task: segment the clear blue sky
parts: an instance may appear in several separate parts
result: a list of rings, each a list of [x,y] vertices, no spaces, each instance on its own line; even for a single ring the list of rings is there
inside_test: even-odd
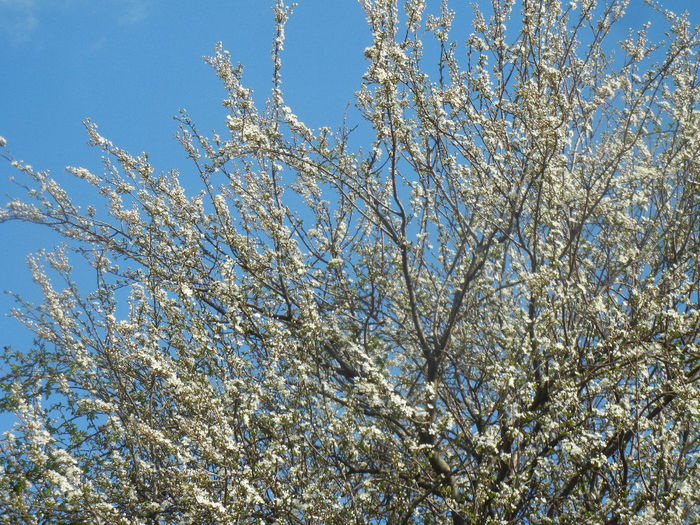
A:
[[[0,0],[0,131],[13,155],[37,168],[49,169],[55,178],[71,183],[65,165],[101,168],[99,152],[87,146],[82,120],[88,115],[111,141],[135,153],[147,150],[157,170],[180,168],[185,175],[189,164],[174,137],[177,127],[172,117],[185,107],[202,130],[221,129],[226,115],[220,103],[225,93],[213,71],[201,58],[213,54],[215,43],[221,40],[235,62],[245,63],[244,79],[262,104],[269,94],[272,71],[270,51],[274,30],[271,2],[260,0],[157,1],[153,0]],[[363,49],[371,42],[360,5],[351,0],[301,0],[288,26],[284,85],[289,104],[313,126],[339,123],[364,71]],[[25,263],[27,253],[55,246],[61,240],[38,227],[13,223],[0,224],[0,346],[11,345],[19,349],[31,343],[32,337],[20,324],[4,315],[15,302],[3,291],[12,290],[31,298],[40,298]],[[21,194],[7,179],[16,173],[0,158],[0,204],[7,201],[6,195]],[[10,419],[0,415],[0,432],[6,430]]]
[[[49,169],[57,179],[69,181],[63,170],[66,165],[100,168],[99,153],[88,148],[81,121],[88,115],[110,140],[134,153],[148,151],[156,169],[188,168],[183,154],[173,137],[177,127],[171,117],[185,107],[202,130],[221,129],[225,114],[219,103],[224,93],[214,74],[200,57],[212,54],[215,43],[221,40],[235,61],[245,64],[244,81],[255,90],[260,103],[268,96],[272,69],[269,54],[273,31],[271,0],[209,0],[204,2],[139,0],[0,0],[0,135],[5,137],[14,156],[42,169]],[[297,0],[298,5],[288,26],[283,79],[287,102],[309,126],[338,125],[359,84],[365,65],[362,51],[371,42],[362,11],[355,0]],[[0,292],[11,289],[29,297],[37,297],[24,261],[27,253],[55,246],[57,239],[34,227],[12,223],[0,225]],[[20,325],[3,315],[14,302],[4,293],[0,297],[0,345],[26,346],[32,339]],[[654,18],[642,0],[631,0],[627,25],[634,27]],[[690,10],[694,24],[700,22],[700,0],[666,0],[663,5],[676,11]],[[4,161],[0,165],[0,202],[6,202],[5,195],[20,193],[7,180],[14,173]],[[466,13],[468,0],[451,0],[450,5]],[[6,429],[9,419],[0,417],[0,431]],[[428,0],[428,5],[439,5],[439,0]]]

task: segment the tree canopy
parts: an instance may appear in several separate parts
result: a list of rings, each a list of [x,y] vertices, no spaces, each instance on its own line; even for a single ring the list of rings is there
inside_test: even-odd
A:
[[[495,0],[482,12],[475,6],[470,36],[455,40],[449,1],[432,13],[421,0],[361,0],[373,41],[364,52],[368,66],[346,125],[311,130],[285,103],[281,77],[284,25],[292,10],[280,0],[274,3],[273,94],[260,108],[221,45],[208,61],[225,87],[226,127],[207,136],[184,111],[178,118],[180,143],[191,161],[190,171],[156,173],[145,153],[134,157],[99,134],[93,122],[85,122],[91,143],[104,155],[104,171],[70,168],[101,199],[83,207],[48,174],[13,159],[3,139],[0,154],[15,166],[23,196],[8,201],[0,218],[46,225],[65,237],[66,245],[32,258],[30,268],[44,295],[40,305],[21,301],[16,315],[37,337],[33,349],[6,350],[0,408],[16,410],[20,423],[0,444],[0,523],[692,523],[700,519],[700,308],[700,87],[697,31],[686,17],[664,11],[666,40],[651,42],[646,26],[618,41],[610,37],[628,5],[624,0]],[[88,291],[70,271],[76,257],[85,258],[97,280]]]

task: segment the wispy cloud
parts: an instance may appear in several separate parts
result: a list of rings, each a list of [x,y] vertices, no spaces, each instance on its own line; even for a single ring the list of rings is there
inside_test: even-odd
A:
[[[143,0],[121,0],[113,3],[119,4],[120,14],[119,19],[122,23],[129,24],[135,24],[141,22],[146,18],[148,9],[147,3]]]
[[[19,44],[28,41],[35,30],[39,23],[37,12],[37,2],[34,0],[0,0],[0,33],[3,33],[12,43]]]
[[[14,44],[21,44],[30,40],[42,21],[42,8],[48,5],[38,0],[0,0],[0,37],[4,37]],[[75,11],[91,6],[101,5],[112,13],[114,19],[121,24],[128,25],[138,24],[147,18],[150,0],[51,0],[50,6],[52,10]]]

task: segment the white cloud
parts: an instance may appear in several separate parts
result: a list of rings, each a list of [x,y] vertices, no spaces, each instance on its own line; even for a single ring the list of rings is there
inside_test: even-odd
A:
[[[145,19],[147,14],[147,3],[142,0],[124,0],[116,2],[119,4],[122,11],[118,18],[122,23],[129,24],[133,24],[138,23]]]
[[[0,0],[0,7],[8,7],[14,9],[26,9],[34,7],[36,3],[35,0]]]
[[[37,2],[34,0],[0,0],[0,33],[3,33],[12,42],[18,44],[28,41],[39,23],[37,12]]]
[[[42,20],[41,7],[47,7],[47,2],[51,2],[51,9],[58,9],[69,12],[73,10],[84,9],[86,5],[101,4],[114,13],[114,19],[122,24],[129,25],[140,23],[147,17],[150,0],[23,0],[0,0],[0,37],[4,36],[16,45],[29,41]]]

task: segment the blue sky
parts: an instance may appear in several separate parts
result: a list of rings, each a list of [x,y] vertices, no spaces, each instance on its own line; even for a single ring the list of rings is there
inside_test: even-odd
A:
[[[66,165],[100,168],[99,154],[87,147],[82,120],[89,116],[111,141],[133,152],[147,151],[157,170],[179,168],[186,174],[187,161],[173,138],[177,127],[171,117],[185,107],[203,131],[221,127],[225,115],[219,103],[224,91],[201,56],[212,54],[215,43],[221,40],[235,61],[245,64],[244,80],[262,103],[269,92],[272,69],[269,52],[274,29],[270,1],[260,0],[157,1],[153,0],[0,0],[0,135],[6,137],[11,154],[53,174],[57,179],[69,181],[63,170]],[[300,0],[288,25],[283,76],[287,102],[308,125],[337,127],[366,67],[362,51],[371,42],[362,11],[355,0]],[[0,224],[0,292],[11,289],[29,297],[37,297],[24,261],[27,253],[54,246],[59,240],[35,227],[13,223]],[[17,322],[0,315],[0,345],[26,346],[32,339]],[[654,16],[641,0],[632,0],[627,25],[636,28]],[[666,0],[663,5],[676,11],[690,10],[694,24],[700,22],[697,12],[700,0]],[[7,178],[15,174],[4,161],[0,165],[0,203],[7,194],[19,194]],[[14,303],[3,293],[0,297],[1,315]],[[469,1],[449,2],[465,14]],[[4,430],[6,419],[0,418],[0,431]]]
[[[99,152],[87,146],[82,120],[89,116],[110,140],[134,153],[147,151],[157,170],[180,168],[186,175],[188,164],[174,137],[177,127],[172,117],[185,107],[202,130],[221,128],[226,116],[220,102],[225,93],[214,73],[201,57],[213,54],[215,43],[221,40],[235,62],[245,63],[244,81],[253,88],[261,104],[269,94],[272,69],[270,50],[275,28],[269,2],[258,0],[210,0],[205,2],[138,0],[0,0],[0,136],[6,137],[11,154],[37,168],[50,170],[53,176],[74,188],[64,166],[101,167]],[[302,0],[288,26],[284,83],[289,103],[314,126],[339,123],[364,71],[363,49],[371,42],[362,11],[355,1]],[[32,336],[14,320],[4,315],[15,302],[3,291],[12,290],[30,298],[39,298],[25,262],[27,253],[55,246],[61,240],[38,227],[13,223],[0,224],[0,344],[21,348],[31,343]],[[16,173],[0,158],[0,203],[21,192],[7,180]],[[6,430],[9,419],[0,416],[0,432]]]
[[[63,170],[66,165],[83,165],[100,169],[99,152],[88,147],[82,121],[89,116],[109,139],[132,152],[148,151],[156,169],[187,168],[184,154],[174,139],[176,124],[172,118],[180,108],[186,108],[203,131],[222,126],[225,114],[220,102],[225,93],[210,67],[203,62],[202,56],[213,54],[215,42],[222,41],[234,60],[246,64],[244,78],[262,104],[269,93],[272,68],[269,52],[274,31],[272,13],[267,1],[252,0],[193,2],[188,1],[110,0],[0,0],[0,135],[6,137],[11,154],[37,168],[49,169],[57,179],[71,182]],[[339,122],[358,85],[365,66],[362,53],[370,38],[361,9],[354,1],[303,0],[289,24],[284,81],[289,103],[313,125]],[[48,239],[41,230],[13,223],[0,225],[0,238],[5,249],[0,254],[0,290],[31,290],[31,281],[24,263],[26,253],[47,246]],[[0,166],[0,195],[19,194],[7,178],[14,173],[4,161]],[[15,339],[15,324],[2,319],[0,327],[3,342]],[[8,297],[0,297],[0,310],[7,310]]]

